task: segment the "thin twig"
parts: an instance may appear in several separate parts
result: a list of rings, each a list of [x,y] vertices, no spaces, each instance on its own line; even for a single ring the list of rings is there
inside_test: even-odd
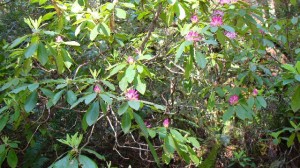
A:
[[[160,3],[158,8],[155,14],[155,16],[153,20],[152,21],[150,26],[146,37],[143,41],[140,47],[140,52],[142,53],[144,49],[146,44],[155,28],[156,21],[157,21],[161,12],[162,8],[162,3]]]

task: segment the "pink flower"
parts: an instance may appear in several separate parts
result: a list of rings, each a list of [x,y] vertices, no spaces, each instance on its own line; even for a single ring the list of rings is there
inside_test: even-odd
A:
[[[151,128],[152,125],[150,125],[152,124],[147,121],[144,122],[144,123],[147,128]]]
[[[229,104],[232,105],[236,105],[238,103],[239,99],[240,98],[236,95],[231,95],[233,96],[230,96],[229,100]]]
[[[213,16],[210,24],[212,27],[217,27],[222,25],[223,23],[222,17],[217,15],[218,16]]]
[[[234,32],[225,31],[225,36],[229,38],[230,39],[235,39],[236,37],[236,33]]]
[[[224,12],[219,10],[217,10],[213,12],[213,16],[219,16],[223,17],[224,16]]]
[[[231,0],[220,0],[220,4],[227,4],[231,3]]]
[[[168,128],[170,123],[170,122],[169,118],[166,118],[163,122],[163,126],[166,128]]]
[[[135,61],[133,57],[129,56],[127,59],[127,61],[129,64],[133,64]]]
[[[265,35],[265,31],[261,29],[259,30],[260,34]]]
[[[197,15],[193,15],[191,18],[191,22],[193,23],[197,23],[198,21],[198,16]]]
[[[100,87],[97,85],[94,87],[94,92],[96,93],[100,93],[101,91]]]
[[[63,42],[63,40],[61,36],[57,36],[56,38],[56,42],[59,43]]]
[[[253,96],[257,96],[258,94],[258,90],[255,88],[252,93]]]
[[[185,37],[186,40],[189,41],[194,41],[195,42],[200,41],[200,35],[195,31],[190,31]]]
[[[139,95],[138,92],[134,89],[129,89],[125,95],[128,100],[138,100],[139,98],[138,99]]]

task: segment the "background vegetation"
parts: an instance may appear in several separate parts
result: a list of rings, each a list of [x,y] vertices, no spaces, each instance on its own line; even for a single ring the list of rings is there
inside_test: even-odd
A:
[[[84,0],[69,1],[47,0],[31,0],[30,2],[21,0],[1,0],[0,5],[0,95],[0,166],[5,167],[181,167],[298,167],[300,163],[299,147],[300,137],[300,52],[299,39],[300,21],[299,14],[300,2],[296,0],[250,1],[216,0],[118,0],[111,1],[99,0],[92,1]]]

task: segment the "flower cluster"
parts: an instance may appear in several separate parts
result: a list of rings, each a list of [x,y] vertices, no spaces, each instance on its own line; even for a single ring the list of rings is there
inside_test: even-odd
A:
[[[101,91],[100,87],[97,85],[94,87],[94,92],[96,93],[100,93]]]
[[[230,96],[229,100],[229,104],[232,105],[236,105],[238,103],[239,99],[238,95],[233,95],[231,96]]]
[[[125,93],[125,95],[128,101],[129,100],[138,100],[139,98],[138,99],[139,95],[138,92],[134,89],[130,89],[126,92],[128,93]]]
[[[201,40],[199,39],[201,39],[199,34],[195,31],[190,31],[185,37],[186,40],[189,41],[196,42]]]
[[[223,25],[223,20],[224,12],[219,10],[217,10],[213,12],[212,17],[210,24],[212,27],[217,27]]]
[[[226,37],[228,37],[230,39],[235,39],[237,34],[234,32],[225,31],[225,33],[224,33]]]

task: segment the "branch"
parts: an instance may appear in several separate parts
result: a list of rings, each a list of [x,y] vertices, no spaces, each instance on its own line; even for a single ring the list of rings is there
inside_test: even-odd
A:
[[[158,8],[155,14],[155,16],[153,20],[152,21],[150,26],[146,37],[143,41],[140,47],[140,52],[142,53],[144,49],[146,44],[155,28],[156,21],[157,21],[162,9],[162,3],[160,3]]]

